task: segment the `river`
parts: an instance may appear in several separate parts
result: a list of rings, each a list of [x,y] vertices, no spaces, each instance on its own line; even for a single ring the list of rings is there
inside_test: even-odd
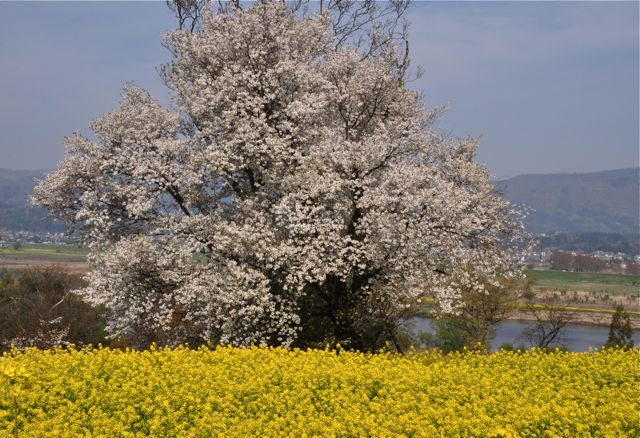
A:
[[[600,348],[607,342],[609,327],[594,326],[577,324],[569,324],[562,332],[559,338],[558,343],[566,347],[571,351],[578,352],[584,352],[589,350],[589,348]],[[522,331],[527,326],[527,321],[507,320],[497,325],[494,336],[491,342],[491,351],[496,351],[503,343],[509,343],[517,347],[523,340],[521,339]],[[413,326],[411,330],[413,334],[418,334],[422,332],[433,332],[433,327],[431,322],[428,318],[422,317],[417,317],[412,320]],[[633,334],[634,346],[640,346],[640,330],[634,330]]]

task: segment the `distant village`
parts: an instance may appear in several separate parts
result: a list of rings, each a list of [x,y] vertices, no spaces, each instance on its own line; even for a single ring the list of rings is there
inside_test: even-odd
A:
[[[612,253],[614,252],[597,251],[590,253],[546,249],[541,251],[532,251],[522,258],[529,268],[536,269],[542,268],[562,271],[583,272],[595,272],[640,275],[640,254],[630,255],[620,252]]]
[[[18,231],[14,230],[0,229],[0,248],[9,248],[15,243],[32,243],[55,244],[76,244],[78,240],[64,233],[58,232],[36,231]]]

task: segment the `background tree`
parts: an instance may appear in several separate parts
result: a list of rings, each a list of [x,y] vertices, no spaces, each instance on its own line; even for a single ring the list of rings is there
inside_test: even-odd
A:
[[[485,283],[483,291],[468,289],[462,291],[461,300],[462,304],[456,318],[464,334],[467,347],[471,349],[476,348],[488,349],[490,340],[493,335],[493,331],[496,325],[507,319],[513,314],[518,300],[530,286],[529,282],[523,279],[501,278],[497,284]]]
[[[571,253],[566,252],[562,251],[553,251],[550,258],[551,269],[558,270],[564,270],[569,271],[573,270],[574,266],[574,259]]]
[[[530,316],[532,320],[523,331],[522,336],[532,347],[547,349],[553,344],[558,342],[567,325],[573,320],[573,314],[562,307],[560,301],[556,298],[551,298],[544,304],[529,302],[524,309],[524,312]]]
[[[499,323],[507,319],[515,310],[519,300],[530,290],[530,281],[525,279],[502,277],[496,283],[484,281],[482,291],[471,287],[463,288],[455,306],[457,310],[455,313],[443,313],[437,305],[433,316],[436,323],[436,333],[432,336],[423,337],[422,341],[428,340],[427,345],[438,347],[446,351],[458,350],[462,348],[488,350],[494,329]]]
[[[357,32],[344,40],[334,29],[331,12],[303,15],[280,2],[260,1],[254,7],[204,15],[201,31],[168,33],[164,41],[175,57],[161,72],[174,94],[173,110],[162,108],[146,91],[127,85],[120,108],[91,123],[97,143],[78,134],[67,141],[65,160],[35,189],[34,198],[96,250],[90,259],[94,268],[82,293],[93,304],[107,306],[110,337],[124,336],[144,347],[152,334],[167,343],[183,342],[185,338],[229,342],[241,345],[256,343],[308,346],[334,339],[346,347],[370,350],[382,340],[392,340],[398,317],[415,305],[426,289],[434,291],[444,309],[452,307],[461,287],[484,287],[473,278],[491,279],[498,267],[515,276],[519,268],[516,244],[526,239],[518,213],[494,192],[487,170],[473,161],[478,141],[442,137],[432,126],[440,112],[426,109],[420,94],[405,88],[408,64],[405,49],[394,39],[379,39],[381,29],[375,26],[367,42],[361,42]]]
[[[455,316],[451,315],[446,315],[433,320],[433,333],[429,332],[420,333],[419,338],[420,343],[427,347],[436,348],[446,354],[455,351],[462,351],[467,345],[467,339],[461,325]]]
[[[640,275],[640,263],[629,260],[630,261],[627,261],[625,273],[629,275]]]
[[[580,255],[575,256],[573,262],[574,272],[604,272],[608,267],[606,262],[596,257],[585,255],[578,254]]]
[[[632,337],[633,333],[628,312],[624,311],[624,305],[618,304],[615,309],[615,312],[612,318],[610,325],[607,343],[604,345],[607,347],[633,348],[634,342]]]

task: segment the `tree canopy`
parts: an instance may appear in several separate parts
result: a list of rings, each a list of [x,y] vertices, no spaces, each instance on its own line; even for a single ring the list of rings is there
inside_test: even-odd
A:
[[[474,285],[482,292],[484,283],[499,275],[515,276],[519,270],[517,244],[525,238],[518,212],[494,192],[487,169],[473,161],[478,141],[442,136],[434,125],[441,111],[427,108],[420,93],[407,89],[408,59],[405,44],[375,32],[344,39],[336,28],[332,11],[303,14],[281,2],[263,0],[245,10],[229,4],[223,13],[205,13],[197,31],[178,30],[165,35],[164,42],[174,56],[161,72],[174,97],[171,108],[164,108],[143,89],[127,84],[120,107],[91,123],[97,142],[79,134],[67,139],[65,159],[36,187],[33,198],[94,248],[88,286],[80,292],[90,301],[109,309],[108,331],[112,337],[126,337],[138,344],[212,340],[244,345],[253,343],[310,346],[331,340],[353,348],[373,349],[394,334],[395,325],[426,291],[434,292],[445,310],[451,310],[462,286]]]

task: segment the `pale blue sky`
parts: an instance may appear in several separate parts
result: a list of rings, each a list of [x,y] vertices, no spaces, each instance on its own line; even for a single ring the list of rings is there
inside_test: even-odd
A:
[[[423,90],[430,105],[448,104],[448,110],[440,124],[443,130],[459,136],[483,136],[478,160],[488,165],[494,175],[500,177],[529,173],[579,172],[638,166],[639,155],[638,66],[638,2],[414,2],[409,13],[413,65],[423,65],[425,76],[411,86]],[[170,58],[166,49],[160,45],[160,34],[172,28],[175,21],[163,1],[151,2],[0,2],[0,133],[0,167],[19,169],[53,168],[63,155],[63,137],[77,131],[88,133],[89,121],[117,106],[123,82],[134,82],[166,101],[166,92],[157,74],[157,67]]]

